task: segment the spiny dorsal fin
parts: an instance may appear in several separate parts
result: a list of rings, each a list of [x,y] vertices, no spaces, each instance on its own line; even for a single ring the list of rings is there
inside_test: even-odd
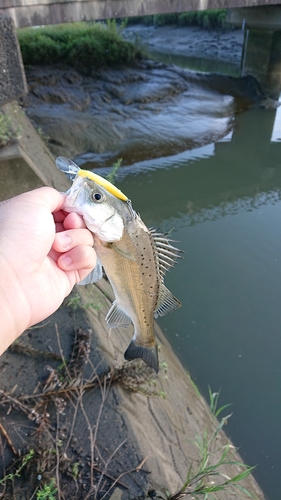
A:
[[[161,277],[163,277],[169,269],[173,267],[177,263],[176,259],[181,258],[180,253],[183,253],[183,251],[171,245],[170,242],[173,241],[163,234],[152,228],[149,229],[154,245],[156,261],[156,264]]]
[[[156,319],[159,315],[161,317],[169,313],[174,311],[180,307],[181,306],[181,302],[167,289],[163,283],[160,284],[158,300],[155,311],[154,312],[154,316]]]
[[[117,301],[114,301],[108,313],[107,314],[105,319],[107,323],[109,328],[125,327],[124,328],[131,326],[131,320],[124,311],[120,308],[116,302]]]

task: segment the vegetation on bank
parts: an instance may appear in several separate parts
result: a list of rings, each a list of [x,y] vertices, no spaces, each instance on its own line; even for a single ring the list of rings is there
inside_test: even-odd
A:
[[[226,21],[227,9],[216,9],[212,10],[184,12],[179,14],[163,14],[129,18],[118,21],[114,19],[103,22],[82,22],[34,28],[18,29],[18,36],[24,65],[36,65],[62,63],[68,64],[80,71],[88,72],[92,68],[122,64],[132,64],[143,55],[142,49],[137,41],[133,42],[122,39],[122,32],[127,23],[131,24],[142,23],[146,25],[162,26],[168,24],[175,24],[179,26],[197,26],[207,29],[229,29],[230,25]]]
[[[211,10],[193,11],[185,12],[178,14],[177,13],[161,14],[146,16],[129,18],[128,23],[131,24],[137,24],[141,23],[147,25],[163,26],[168,24],[172,24],[180,26],[198,26],[205,29],[230,29],[231,25],[226,20],[227,9],[213,9]]]
[[[11,119],[2,111],[0,109],[0,148],[4,147],[5,146],[15,139],[18,139],[20,136],[20,126],[15,129],[12,125]]]
[[[121,34],[126,22],[122,22],[119,26],[115,20],[109,20],[105,23],[98,22],[84,23],[74,23],[62,25],[49,26],[37,28],[27,28],[18,30],[18,37],[22,54],[24,65],[36,65],[60,63],[68,64],[81,71],[87,71],[93,67],[97,67],[108,66],[116,64],[132,64],[136,59],[141,57],[141,51],[137,44],[123,39]]]

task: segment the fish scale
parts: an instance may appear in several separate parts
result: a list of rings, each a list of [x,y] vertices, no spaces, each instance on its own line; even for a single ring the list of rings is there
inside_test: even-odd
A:
[[[113,288],[117,304],[122,304],[124,311],[134,324],[135,329],[134,340],[137,346],[144,344],[147,348],[155,347],[154,324],[154,311],[156,307],[158,296],[159,281],[157,275],[157,271],[155,264],[153,248],[150,241],[150,237],[149,233],[140,228],[140,221],[138,217],[130,223],[128,227],[124,229],[122,240],[109,245],[104,245],[101,241],[97,242],[95,238],[95,248]],[[133,258],[129,259],[123,256],[125,251]],[[110,327],[110,312],[106,318]],[[137,230],[140,234],[135,234]]]

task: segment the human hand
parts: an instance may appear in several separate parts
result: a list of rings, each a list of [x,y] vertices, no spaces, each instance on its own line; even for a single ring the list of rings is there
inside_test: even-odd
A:
[[[93,247],[93,237],[91,233],[86,227],[82,218],[76,213],[67,214],[61,210],[66,196],[49,187],[44,187],[17,196],[0,204],[0,308],[1,314],[0,353],[4,351],[25,329],[44,319],[54,312],[70,292],[75,284],[84,279],[95,266],[96,262],[96,255]]]

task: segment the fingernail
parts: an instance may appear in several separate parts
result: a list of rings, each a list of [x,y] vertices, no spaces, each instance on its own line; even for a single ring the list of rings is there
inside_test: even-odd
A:
[[[72,263],[73,262],[70,256],[66,255],[64,255],[60,257],[60,260],[64,263],[62,264],[66,267],[69,267]]]
[[[67,235],[62,233],[58,233],[57,236],[61,245],[63,248],[67,248],[71,245],[72,241],[71,237]]]

